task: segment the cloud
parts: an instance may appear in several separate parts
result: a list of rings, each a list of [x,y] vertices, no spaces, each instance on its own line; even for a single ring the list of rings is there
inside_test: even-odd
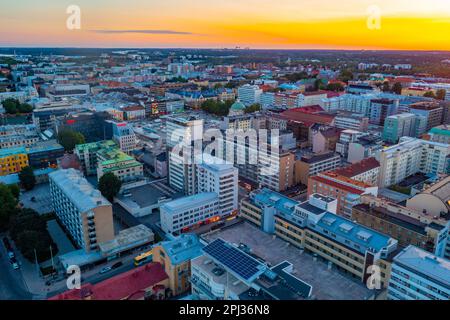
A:
[[[102,34],[122,34],[129,33],[150,34],[156,34],[175,35],[193,35],[193,33],[189,32],[178,31],[172,30],[154,30],[150,29],[138,30],[129,29],[127,30],[90,30],[90,32],[92,32]]]

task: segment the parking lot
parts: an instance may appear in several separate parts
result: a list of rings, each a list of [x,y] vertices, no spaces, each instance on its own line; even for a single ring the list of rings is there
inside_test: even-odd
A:
[[[263,259],[271,265],[275,265],[285,260],[293,264],[294,269],[293,274],[299,278],[313,286],[313,298],[320,300],[363,300],[371,298],[374,293],[370,290],[360,281],[340,272],[334,267],[329,268],[328,263],[318,259],[316,260],[313,256],[290,245],[285,241],[267,233],[246,222],[202,236],[208,241],[220,238],[226,241],[237,244],[243,243],[249,247],[252,253]]]
[[[44,214],[52,212],[49,183],[41,184],[35,186],[32,190],[22,193],[20,197],[20,201],[24,206],[24,207],[33,209],[40,214]]]

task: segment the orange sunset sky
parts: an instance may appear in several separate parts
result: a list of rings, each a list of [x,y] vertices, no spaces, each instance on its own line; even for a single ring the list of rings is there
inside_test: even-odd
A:
[[[0,46],[57,46],[90,47],[188,47],[215,48],[230,47],[309,49],[387,49],[422,50],[450,50],[450,0],[277,0],[137,0],[20,0],[10,1],[2,0],[0,4]],[[77,5],[81,10],[81,30],[69,30],[66,26],[67,15],[66,8],[70,5]],[[377,18],[374,10],[380,12],[380,28],[369,28],[367,22]]]

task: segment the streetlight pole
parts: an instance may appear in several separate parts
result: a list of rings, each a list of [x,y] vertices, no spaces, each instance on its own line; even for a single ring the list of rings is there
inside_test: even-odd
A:
[[[38,263],[36,249],[34,248],[35,259],[36,269],[36,271],[39,278],[40,275]]]

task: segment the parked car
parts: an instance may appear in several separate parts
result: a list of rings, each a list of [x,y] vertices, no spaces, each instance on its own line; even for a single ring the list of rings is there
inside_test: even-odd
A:
[[[16,259],[15,258],[11,258],[10,261],[11,264],[14,270],[16,270],[20,268],[18,263]]]
[[[109,266],[102,268],[99,273],[102,274],[106,273],[112,270],[113,269]]]
[[[14,252],[10,251],[8,251],[8,256],[10,259],[14,259],[15,257],[15,256]]]
[[[113,264],[111,268],[114,269],[116,269],[122,266],[123,264],[124,263],[120,261],[118,262],[114,264]]]

